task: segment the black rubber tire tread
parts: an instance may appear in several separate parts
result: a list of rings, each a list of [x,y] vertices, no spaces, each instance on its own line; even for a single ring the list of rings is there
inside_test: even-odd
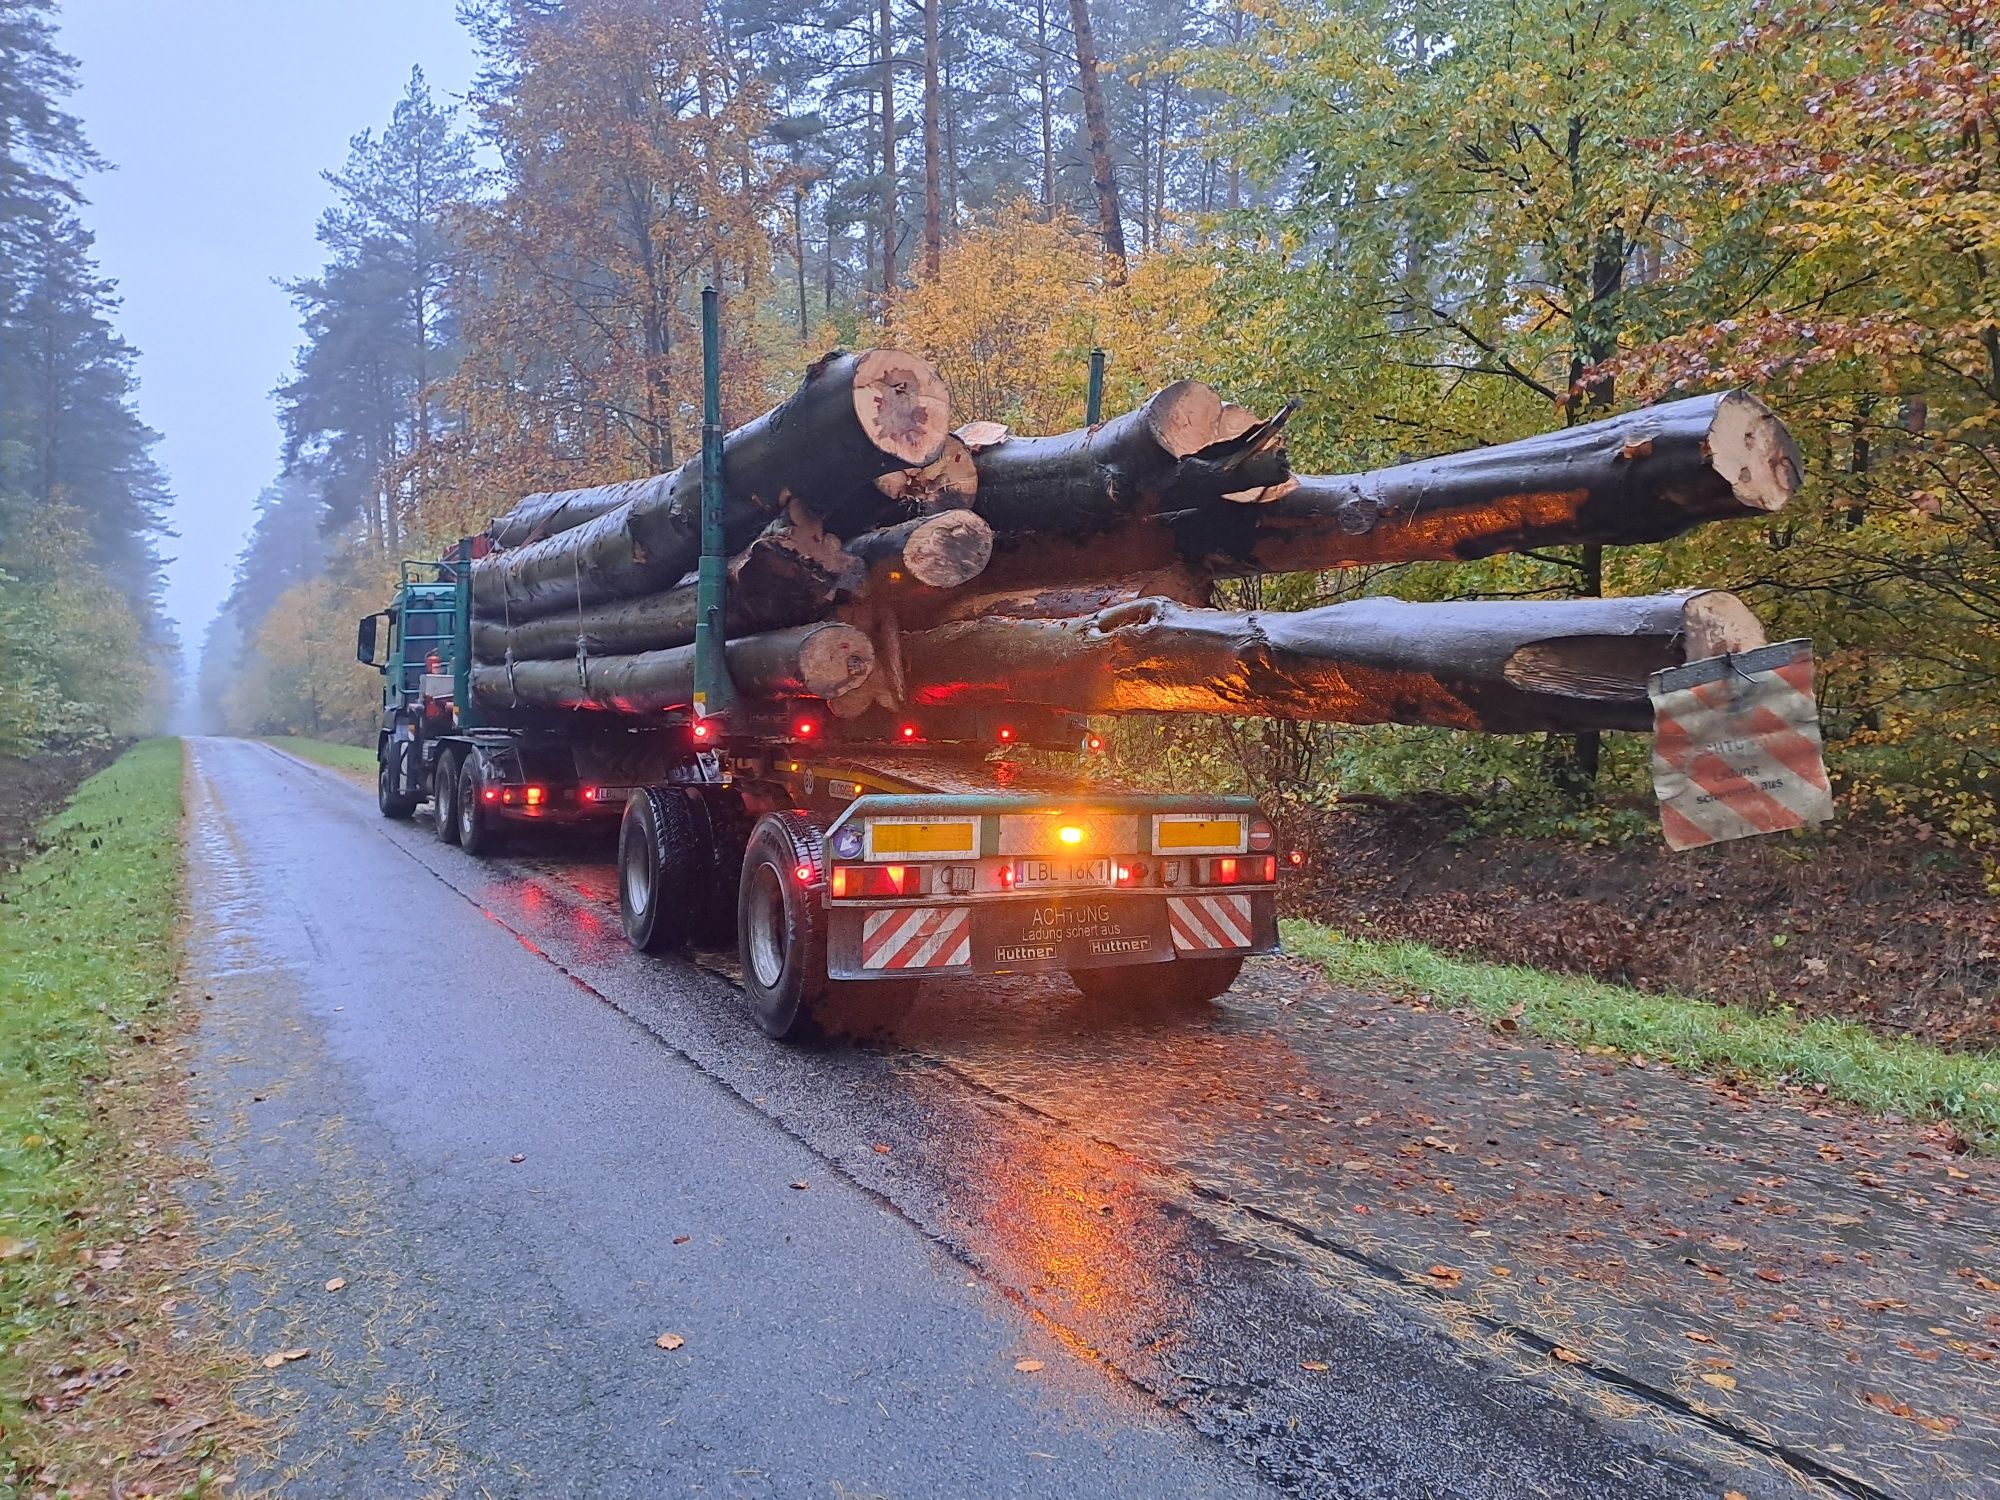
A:
[[[714,881],[714,858],[705,822],[695,802],[680,787],[644,787],[629,799],[620,826],[617,872],[622,925],[628,941],[641,952],[673,952],[687,946],[695,936],[705,894]],[[643,860],[650,873],[645,900],[636,906],[626,873],[628,860]]]
[[[743,987],[759,1029],[777,1041],[801,1042],[819,1033],[819,1012],[829,990],[826,954],[826,915],[821,897],[827,875],[822,833],[817,824],[803,812],[787,810],[767,813],[758,820],[749,837],[739,883],[738,948]],[[761,869],[773,869],[782,897],[784,944],[781,971],[772,985],[762,984],[751,951],[753,932],[751,910]],[[802,883],[795,874],[800,867],[809,869],[812,879]]]
[[[432,777],[433,820],[435,833],[440,842],[455,846],[459,841],[457,802],[459,786],[460,757],[448,747],[441,752]]]
[[[1238,953],[1193,957],[1178,957],[1171,962],[1073,970],[1069,977],[1083,995],[1093,1001],[1143,1011],[1159,1012],[1191,1009],[1208,1004],[1226,992],[1239,976],[1246,955]]]
[[[414,796],[392,792],[392,766],[398,765],[405,752],[405,742],[393,740],[378,753],[378,808],[385,818],[400,821],[408,820],[414,815],[419,799]]]
[[[744,805],[741,793],[733,787],[694,783],[686,788],[687,798],[707,846],[711,875],[696,896],[697,913],[689,931],[691,945],[704,950],[726,950],[736,945],[740,879],[747,843],[754,821]]]
[[[492,857],[499,852],[503,838],[494,823],[484,816],[482,799],[483,777],[476,754],[467,754],[460,770],[456,799],[459,815],[459,844],[468,854],[478,858]]]

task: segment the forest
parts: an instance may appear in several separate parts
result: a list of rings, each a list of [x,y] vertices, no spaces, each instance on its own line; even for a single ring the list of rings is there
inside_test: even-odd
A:
[[[62,100],[73,85],[73,62],[58,48],[48,6],[39,0],[0,2],[0,662],[0,757],[101,752],[158,722],[169,693],[174,641],[159,612],[160,563],[156,545],[167,535],[167,485],[150,452],[156,438],[135,413],[134,352],[116,332],[117,292],[97,268],[79,181],[104,165]]]
[[[473,0],[460,8],[483,64],[466,99],[438,97],[420,71],[328,171],[320,271],[291,285],[301,328],[295,366],[274,374],[285,439],[227,606],[206,637],[198,698],[236,731],[367,738],[377,682],[351,660],[352,619],[378,606],[400,557],[428,557],[532,491],[639,477],[679,464],[698,440],[700,287],[722,290],[729,421],[772,405],[827,348],[890,342],[938,363],[957,411],[1047,433],[1081,421],[1089,350],[1108,351],[1107,413],[1187,376],[1264,412],[1301,400],[1288,434],[1300,469],[1340,473],[1520,437],[1682,394],[1746,387],[1774,406],[1807,450],[1808,486],[1782,515],[1649,546],[1358,569],[1225,585],[1227,605],[1640,593],[1692,583],[1741,593],[1774,632],[1815,642],[1829,755],[1841,798],[1990,851],[2000,839],[1996,673],[2000,673],[2000,145],[1993,0],[1698,0],[1666,10],[1632,0],[1140,0],[933,0],[665,3],[655,0]],[[5,639],[31,670],[8,675],[0,728],[27,742],[77,699],[77,662],[146,661],[152,560],[162,497],[70,185],[90,149],[58,107],[62,63],[16,0],[10,46],[42,61],[7,71],[6,281]],[[1612,735],[1591,764],[1570,739],[1231,721],[1130,721],[1112,732],[1120,761],[1181,784],[1237,783],[1282,800],[1435,792],[1474,799],[1510,819],[1602,830],[1645,802],[1643,737]],[[114,728],[146,701],[138,668],[130,682],[91,680],[93,722]],[[51,518],[29,533],[6,520],[27,507]]]

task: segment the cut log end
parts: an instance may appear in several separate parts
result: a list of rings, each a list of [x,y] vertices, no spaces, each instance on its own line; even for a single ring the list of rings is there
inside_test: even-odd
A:
[[[972,511],[946,511],[920,522],[904,545],[901,571],[914,581],[933,588],[955,588],[982,574],[992,556],[993,536],[990,526]]]
[[[971,447],[958,434],[947,435],[940,455],[928,464],[893,471],[878,478],[874,484],[883,495],[915,511],[935,511],[967,508],[973,505],[977,493],[978,473]]]
[[[830,700],[858,686],[868,678],[875,666],[875,654],[868,635],[854,626],[841,623],[826,623],[809,631],[799,643],[797,650],[798,677],[802,688],[811,695]]]
[[[1158,391],[1145,405],[1147,425],[1163,450],[1175,458],[1186,458],[1219,441],[1242,435],[1257,420],[1243,408],[1225,402],[1212,387],[1195,380],[1180,380]]]
[[[1781,420],[1758,399],[1741,391],[1730,393],[1719,402],[1706,445],[1710,464],[1744,506],[1764,512],[1778,512],[1793,497],[1803,478],[1804,467],[1802,454]]]
[[[1691,662],[1725,654],[1741,653],[1768,644],[1763,624],[1743,601],[1734,594],[1719,590],[1707,590],[1689,594],[1682,613],[1685,659]]]
[[[955,435],[975,454],[984,449],[996,446],[1005,441],[1010,435],[1010,430],[1005,424],[988,420],[976,420],[965,424],[958,429]]]
[[[857,355],[852,384],[854,408],[861,427],[878,448],[912,466],[928,465],[939,457],[950,432],[949,401],[946,382],[934,366],[917,356],[896,349],[874,348]]]

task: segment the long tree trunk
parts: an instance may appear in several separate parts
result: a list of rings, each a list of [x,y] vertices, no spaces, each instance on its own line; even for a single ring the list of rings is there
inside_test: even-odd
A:
[[[978,575],[991,556],[991,530],[971,511],[953,510],[861,534],[844,545],[803,515],[775,522],[729,564],[725,632],[730,639],[800,625],[825,617],[841,602],[867,596],[890,598],[918,589],[955,589]],[[687,580],[672,589],[507,626],[491,619],[474,619],[471,644],[477,661],[496,663],[512,659],[556,659],[657,650],[693,642],[698,614],[696,585]]]
[[[829,355],[811,367],[798,393],[725,438],[725,542],[733,550],[742,549],[794,498],[839,535],[872,528],[889,502],[875,482],[886,473],[935,461],[946,449],[948,413],[945,383],[929,363],[898,350]],[[567,531],[479,560],[473,570],[474,613],[508,622],[673,587],[699,556],[701,463],[698,456],[674,472],[637,482],[615,508]]]
[[[1076,439],[1009,440],[978,454],[981,488],[977,509],[995,525],[997,557],[989,579],[996,588],[1103,578],[1106,557],[1116,557],[1121,576],[1177,571],[1198,578],[1237,577],[1428,560],[1466,560],[1505,552],[1581,544],[1626,545],[1663,540],[1710,521],[1759,518],[1781,509],[1802,481],[1802,458],[1780,420],[1751,395],[1736,392],[1692,398],[1522,440],[1356,475],[1299,477],[1267,504],[1214,503],[1214,494],[1132,512],[1085,477],[1059,486],[1044,475],[1040,487],[1010,485],[1005,454],[1013,443],[1055,445]],[[1090,473],[1072,457],[1073,472]],[[1255,477],[1272,484],[1267,467]]]
[[[895,145],[894,61],[891,0],[880,0],[878,14],[881,57],[880,95],[881,159],[882,164],[881,215],[882,305],[886,307],[894,291],[896,279],[897,197],[897,171]]]
[[[1049,0],[1036,0],[1037,76],[1041,178],[1041,207],[1044,220],[1052,219],[1055,209],[1055,176],[1053,130],[1052,50],[1049,39]]]
[[[470,687],[474,702],[485,710],[590,708],[642,715],[692,705],[695,649],[690,645],[665,650],[573,660],[521,661],[503,665],[473,664]],[[866,680],[874,668],[874,651],[865,632],[839,622],[822,622],[732,641],[726,646],[726,660],[736,688],[749,698],[832,697]]]
[[[924,76],[923,131],[925,202],[924,237],[925,275],[934,280],[939,274],[942,244],[942,194],[940,153],[939,16],[940,0],[924,0]]]
[[[901,644],[908,702],[921,706],[977,706],[1031,703],[1074,712],[1197,713],[1350,723],[1396,722],[1497,733],[1649,729],[1652,720],[1646,680],[1656,670],[1763,643],[1756,617],[1732,595],[1709,592],[1630,599],[1424,603],[1373,598],[1294,613],[1238,613],[1193,609],[1163,599],[1140,599],[1072,620],[1025,620],[994,616],[903,635]]]
[[[1091,27],[1089,0],[1069,0],[1078,70],[1100,227],[1114,285],[1124,281],[1126,273],[1126,251],[1107,113]]]

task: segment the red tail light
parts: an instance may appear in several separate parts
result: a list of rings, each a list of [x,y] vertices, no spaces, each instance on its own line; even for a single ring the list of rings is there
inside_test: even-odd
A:
[[[1084,748],[1088,753],[1101,753],[1104,747],[1104,742],[1101,736],[1094,734],[1090,734],[1085,737]]]
[[[830,875],[830,894],[833,899],[874,899],[923,894],[925,884],[923,868],[919,866],[891,865],[836,865]]]
[[[1267,884],[1276,881],[1277,858],[1273,855],[1253,855],[1245,857],[1226,856],[1200,861],[1203,884],[1213,885]]]
[[[812,865],[802,863],[794,867],[794,873],[796,880],[801,884],[811,884],[814,873]]]
[[[810,738],[817,732],[818,726],[814,720],[802,718],[795,723],[794,732],[796,737],[802,739]]]
[[[500,794],[498,789],[492,788],[485,788],[482,792],[482,799],[487,802],[495,802],[499,800]]]
[[[915,741],[919,736],[917,725],[905,723],[899,727],[899,738],[906,742]]]
[[[997,732],[997,739],[1001,744],[1011,743],[1015,737],[1015,732],[1010,726],[1001,726]]]
[[[526,805],[534,807],[542,805],[546,799],[546,790],[542,786],[526,786],[523,795]]]
[[[692,738],[698,742],[708,742],[713,736],[713,725],[707,720],[697,720],[692,724],[691,729]]]
[[[1116,865],[1114,873],[1114,884],[1122,888],[1130,888],[1151,884],[1152,868],[1143,861],[1122,861]]]

